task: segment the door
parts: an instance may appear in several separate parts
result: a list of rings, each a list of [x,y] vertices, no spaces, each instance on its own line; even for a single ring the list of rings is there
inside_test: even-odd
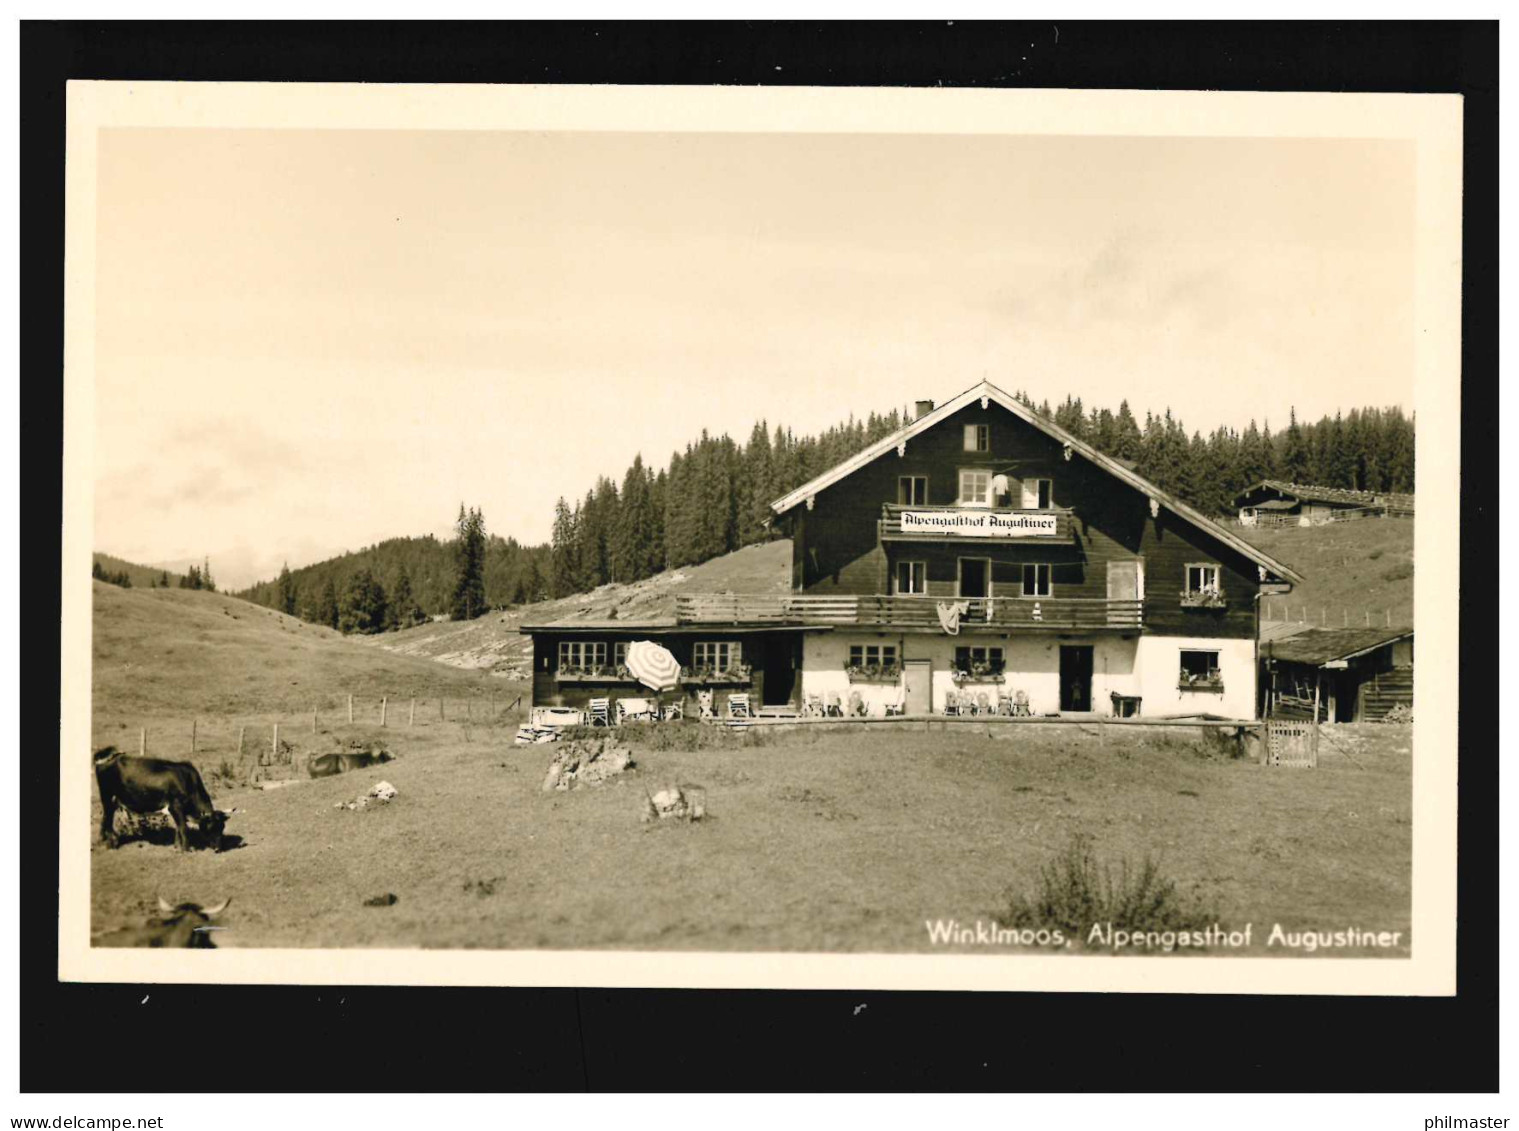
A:
[[[963,598],[985,598],[990,596],[990,560],[981,558],[961,558],[960,563],[959,595]]]
[[[1126,561],[1111,561],[1107,563],[1107,598],[1109,602],[1107,619],[1109,624],[1120,625],[1138,623],[1137,606],[1131,603],[1143,600],[1142,577],[1142,564],[1138,559]]]
[[[905,709],[907,714],[932,714],[931,683],[932,668],[930,660],[908,660],[903,663],[903,676],[905,688]]]
[[[1080,712],[1091,712],[1091,691],[1094,648],[1090,645],[1064,646],[1060,647],[1060,707],[1061,711]]]
[[[792,702],[797,669],[800,665],[801,633],[774,633],[766,636],[761,651],[762,705],[786,705]]]

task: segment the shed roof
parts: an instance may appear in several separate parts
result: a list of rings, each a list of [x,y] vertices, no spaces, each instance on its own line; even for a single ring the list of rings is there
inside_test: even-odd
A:
[[[1359,491],[1332,487],[1302,484],[1278,479],[1265,479],[1241,492],[1235,498],[1236,505],[1248,505],[1245,501],[1252,495],[1264,489],[1269,489],[1299,501],[1315,502],[1367,507],[1384,503],[1390,503],[1404,509],[1413,509],[1415,495],[1387,492]],[[1259,508],[1266,504],[1254,504]]]
[[[1272,659],[1318,666],[1331,661],[1349,659],[1383,646],[1414,636],[1411,628],[1366,628],[1310,629],[1290,637],[1269,642],[1267,654]]]

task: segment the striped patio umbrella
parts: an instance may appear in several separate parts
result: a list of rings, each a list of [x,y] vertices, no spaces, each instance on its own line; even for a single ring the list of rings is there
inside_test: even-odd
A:
[[[634,642],[628,648],[625,661],[629,670],[639,682],[657,692],[673,690],[679,683],[680,668],[676,659],[670,651],[654,642],[645,640]]]

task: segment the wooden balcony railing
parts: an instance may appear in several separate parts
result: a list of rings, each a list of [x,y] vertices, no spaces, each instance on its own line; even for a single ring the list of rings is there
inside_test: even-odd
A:
[[[882,540],[928,541],[942,539],[990,544],[1000,544],[1070,542],[1073,538],[1071,509],[1065,508],[1030,509],[1004,508],[978,508],[951,506],[907,506],[885,503],[878,525],[879,535]],[[1052,533],[1025,531],[1015,534],[1006,529],[977,533],[957,531],[951,527],[940,530],[914,531],[904,532],[902,518],[903,511],[932,516],[961,513],[976,516],[985,516],[990,523],[1011,523],[1023,518],[1052,517],[1056,522]]]
[[[1067,630],[1100,629],[1137,630],[1143,626],[1143,601],[1072,598],[1017,598],[963,599],[921,596],[834,596],[812,595],[763,596],[715,594],[676,597],[676,618],[680,624],[707,624],[800,626],[853,625],[923,629],[940,629],[939,605],[963,600],[968,607],[959,620],[962,626],[994,629]]]

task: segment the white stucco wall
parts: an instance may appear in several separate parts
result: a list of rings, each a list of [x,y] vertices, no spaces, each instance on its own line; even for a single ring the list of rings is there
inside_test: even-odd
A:
[[[1007,668],[1001,685],[1009,696],[1021,689],[1028,694],[1031,710],[1037,714],[1059,711],[1060,645],[1090,645],[1094,648],[1092,690],[1093,708],[1104,715],[1111,711],[1110,691],[1128,695],[1139,693],[1136,640],[1103,635],[1058,637],[1047,635],[1006,638],[982,635],[881,635],[870,633],[831,632],[806,635],[803,643],[802,693],[826,697],[833,692],[846,704],[852,690],[859,691],[871,714],[884,714],[884,703],[897,701],[897,684],[850,683],[844,668],[852,644],[896,644],[900,660],[927,660],[931,661],[933,711],[942,712],[949,691],[959,690],[953,679],[955,649],[961,646],[1002,647]],[[978,683],[965,686],[973,694],[984,690],[994,704],[998,685],[994,683]]]
[[[948,691],[959,689],[953,680],[955,648],[964,645],[1002,647],[1007,667],[1001,684],[1009,696],[1021,689],[1028,694],[1031,709],[1036,715],[1057,712],[1060,704],[1059,674],[1061,645],[1087,644],[1093,647],[1092,708],[1102,716],[1111,713],[1110,693],[1142,696],[1141,714],[1147,717],[1206,712],[1233,718],[1254,718],[1256,706],[1255,654],[1252,640],[1141,635],[1137,640],[1108,635],[1060,637],[1056,635],[996,636],[901,635],[837,632],[807,633],[803,642],[802,693],[826,698],[833,693],[846,705],[852,691],[858,691],[873,715],[883,715],[885,704],[896,702],[899,692],[897,683],[851,683],[844,668],[852,644],[895,644],[900,660],[929,660],[932,671],[932,701],[934,713],[942,712]],[[1186,648],[1218,651],[1223,691],[1180,690],[1180,652]],[[984,690],[995,703],[996,683],[966,685],[973,694]]]
[[[1209,713],[1234,718],[1254,718],[1256,711],[1256,676],[1254,642],[1248,639],[1195,638],[1145,635],[1140,638],[1138,651],[1139,693],[1143,696],[1142,711],[1144,715],[1158,716],[1191,713]],[[1180,651],[1195,649],[1218,651],[1223,691],[1180,690]]]

